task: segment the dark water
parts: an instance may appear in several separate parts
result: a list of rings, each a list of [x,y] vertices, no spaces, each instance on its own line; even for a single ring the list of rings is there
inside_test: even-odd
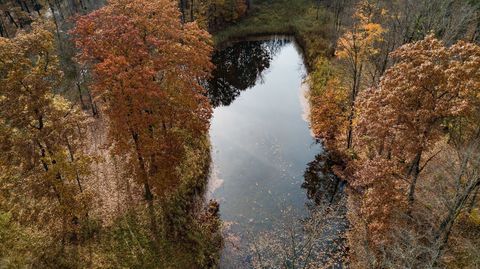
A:
[[[336,178],[325,172],[325,156],[321,145],[312,137],[308,121],[308,104],[305,97],[306,85],[303,84],[306,74],[301,54],[293,40],[282,38],[272,38],[265,41],[245,41],[223,49],[214,55],[213,60],[217,67],[214,73],[214,77],[209,83],[209,96],[215,108],[210,131],[213,161],[208,196],[220,202],[220,213],[226,227],[226,242],[222,257],[221,268],[251,267],[255,254],[250,248],[262,234],[269,233],[274,237],[280,237],[281,230],[286,221],[294,223],[309,217],[312,208],[324,201],[332,202],[341,185]]]

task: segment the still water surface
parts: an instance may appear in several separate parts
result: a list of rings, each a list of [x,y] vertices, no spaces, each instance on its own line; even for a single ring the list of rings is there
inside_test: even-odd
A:
[[[319,160],[323,150],[320,144],[312,137],[308,121],[308,105],[305,98],[305,87],[304,82],[306,73],[301,53],[293,40],[282,38],[272,38],[265,41],[249,41],[241,42],[216,52],[212,60],[217,67],[209,84],[209,96],[215,108],[210,130],[212,149],[212,165],[207,198],[215,198],[220,204],[220,214],[235,242],[226,242],[222,257],[222,268],[233,268],[232,253],[241,252],[262,232],[272,230],[277,223],[284,221],[285,208],[289,208],[294,212],[296,217],[306,216],[308,207],[318,196],[318,177],[321,173],[323,161]],[[248,249],[240,258],[247,264],[250,258]],[[327,184],[337,186],[338,182],[326,176]]]

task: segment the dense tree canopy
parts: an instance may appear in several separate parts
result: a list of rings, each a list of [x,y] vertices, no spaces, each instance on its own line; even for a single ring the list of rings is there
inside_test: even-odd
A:
[[[333,243],[330,252],[338,252],[342,262],[348,256],[347,266],[354,268],[477,268],[480,263],[480,48],[480,0],[318,0],[109,0],[0,0],[0,201],[0,268],[214,268],[218,262],[222,245],[218,202],[212,201],[205,209],[203,199],[211,160],[208,134],[213,106],[228,106],[246,89],[255,85],[269,67],[275,51],[284,44],[276,39],[269,43],[253,41],[229,48],[227,43],[240,37],[277,33],[291,33],[304,51],[308,72],[311,130],[326,149],[307,165],[300,191],[313,201],[306,206],[313,214],[286,233],[271,232],[272,238],[260,236],[261,248],[250,249],[245,262],[264,267],[261,253],[268,253],[285,267],[326,265],[331,254],[312,251],[313,247]],[[336,236],[334,240],[316,241],[312,236],[327,234]],[[213,34],[222,53],[213,54],[213,40],[209,32]],[[345,222],[332,222],[336,217],[349,219],[348,230]],[[324,230],[327,222],[336,226],[334,230]],[[81,110],[90,108],[93,118]]]
[[[413,200],[416,181],[421,168],[422,154],[433,146],[442,135],[447,119],[467,115],[472,107],[470,102],[480,85],[480,74],[479,63],[480,51],[477,45],[460,42],[448,48],[431,35],[421,41],[401,47],[391,55],[396,59],[396,64],[385,73],[377,89],[371,89],[363,93],[362,114],[359,125],[366,139],[376,144],[376,150],[380,155],[391,156],[406,161],[412,165],[409,172],[412,176],[409,200]]]
[[[142,1],[119,0],[113,1],[106,7],[80,18],[73,33],[76,37],[76,44],[82,50],[79,59],[90,66],[94,77],[92,88],[94,95],[105,103],[105,112],[110,122],[109,135],[117,152],[131,157],[131,169],[145,186],[147,195],[151,187],[154,193],[161,195],[176,182],[175,166],[182,156],[184,144],[202,134],[208,129],[211,110],[200,81],[206,77],[211,68],[210,59],[211,47],[208,33],[199,29],[195,23],[182,24],[178,19],[179,13],[173,1],[165,0],[152,2]]]
[[[91,158],[87,157],[79,147],[80,138],[84,120],[81,113],[69,102],[54,92],[62,77],[55,51],[54,37],[49,24],[36,23],[30,32],[22,32],[12,39],[0,38],[0,85],[0,127],[2,155],[0,157],[0,166],[2,170],[0,177],[1,192],[0,197],[0,209],[12,212],[15,220],[26,221],[33,225],[38,222],[44,226],[35,226],[53,237],[51,244],[53,248],[60,247],[64,248],[69,242],[75,244],[79,237],[78,231],[85,221],[89,208],[89,193],[84,191],[83,180],[89,173],[89,165]]]
[[[363,195],[361,208],[370,238],[376,244],[384,244],[392,239],[394,226],[409,226],[398,221],[403,212],[413,218],[423,218],[423,215],[412,215],[415,193],[421,173],[438,154],[439,143],[444,140],[449,128],[456,130],[455,124],[472,115],[480,87],[480,46],[461,41],[450,47],[444,46],[442,42],[430,35],[423,40],[402,46],[391,54],[396,62],[382,77],[378,86],[362,92],[359,101],[359,119],[357,127],[360,159],[352,163],[354,174],[352,180],[353,186],[359,187]],[[431,245],[433,253],[428,263],[437,263],[456,217],[465,205],[466,199],[474,192],[476,180],[467,177],[466,167],[460,165],[460,174],[465,173],[465,182],[457,185],[456,190],[450,190],[444,195],[453,196],[451,206],[446,217],[441,217],[443,225],[433,228],[438,230],[432,240],[438,240]],[[449,173],[445,174],[439,173],[438,178],[447,182],[455,182]],[[472,141],[459,147],[472,151]],[[460,157],[466,162],[471,162],[472,155]]]

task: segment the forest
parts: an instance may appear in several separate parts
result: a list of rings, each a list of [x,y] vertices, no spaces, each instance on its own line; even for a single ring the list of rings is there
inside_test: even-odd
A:
[[[480,0],[0,0],[0,268],[372,268],[480,268]]]

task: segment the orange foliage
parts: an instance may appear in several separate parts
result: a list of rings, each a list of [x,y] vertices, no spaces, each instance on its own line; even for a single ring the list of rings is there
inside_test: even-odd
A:
[[[461,41],[449,48],[430,35],[421,41],[403,46],[392,53],[397,63],[388,70],[382,78],[378,87],[369,89],[361,93],[358,104],[358,125],[356,131],[358,135],[358,149],[360,161],[350,164],[356,172],[351,185],[360,188],[364,198],[362,202],[362,213],[367,220],[369,231],[375,243],[381,243],[387,238],[393,210],[401,208],[406,198],[404,194],[406,185],[410,181],[409,201],[412,202],[417,179],[426,162],[422,162],[422,153],[429,151],[446,134],[446,120],[468,116],[471,111],[472,96],[477,97],[480,86],[480,46]]]
[[[325,145],[332,150],[338,146],[338,135],[344,132],[347,124],[346,105],[347,96],[346,95],[346,91],[342,91],[339,80],[336,78],[331,78],[326,83],[322,90],[321,94],[314,96],[310,99],[312,106],[311,126],[313,131],[316,136],[324,140]]]
[[[428,149],[443,135],[445,120],[461,116],[466,116],[470,111],[469,102],[474,91],[480,87],[480,75],[479,68],[480,46],[461,42],[447,49],[442,43],[430,35],[423,40],[415,43],[405,45],[391,54],[397,61],[393,67],[387,70],[378,87],[364,92],[361,98],[361,111],[359,118],[358,130],[364,144],[375,145],[377,151],[385,154],[389,154],[402,158],[410,158],[417,153]]]
[[[372,243],[378,246],[386,243],[389,239],[388,231],[392,228],[393,218],[396,212],[400,212],[405,207],[405,186],[398,172],[401,171],[395,161],[380,157],[373,158],[362,161],[358,161],[350,165],[355,167],[356,171],[351,179],[351,186],[360,190],[361,198],[360,212],[367,226],[367,230],[368,236]]]
[[[331,151],[339,149],[340,138],[340,134],[344,132],[346,128],[347,122],[348,92],[342,84],[334,67],[325,58],[319,58],[316,63],[314,71],[310,75],[309,82],[310,86],[309,99],[311,107],[310,116],[310,122],[311,128],[315,136],[322,139],[326,147]]]
[[[79,59],[90,67],[94,78],[92,89],[96,99],[103,101],[110,125],[109,135],[116,153],[130,157],[130,167],[135,178],[145,185],[147,200],[149,195],[149,187],[157,195],[162,196],[178,183],[177,167],[184,153],[184,146],[191,141],[205,134],[208,130],[211,110],[208,100],[205,96],[201,81],[208,76],[211,69],[210,56],[212,49],[210,35],[193,23],[182,24],[179,19],[180,15],[175,1],[167,0],[148,1],[144,0],[114,0],[104,7],[78,19],[74,32],[76,45],[81,49]]]

